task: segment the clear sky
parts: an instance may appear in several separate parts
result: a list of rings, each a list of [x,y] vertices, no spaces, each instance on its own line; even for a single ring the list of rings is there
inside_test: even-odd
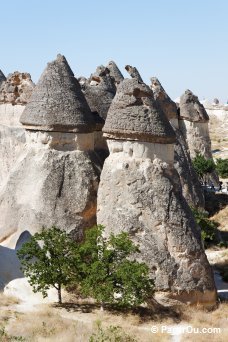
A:
[[[180,95],[188,88],[197,94],[201,99],[218,97],[222,101],[228,101],[228,0],[109,0],[2,0],[0,4],[0,39],[1,43],[0,60],[0,68],[6,75],[16,70],[30,72],[35,83],[48,62],[54,59],[58,53],[64,54],[76,76],[88,76],[101,64],[106,64],[110,59],[115,60],[122,72],[126,63],[137,67],[146,83],[152,75],[158,77],[166,91],[174,99]]]

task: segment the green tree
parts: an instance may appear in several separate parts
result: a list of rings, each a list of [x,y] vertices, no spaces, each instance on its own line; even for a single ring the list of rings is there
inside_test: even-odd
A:
[[[91,296],[97,300],[103,308],[103,303],[114,304],[124,307],[131,307],[136,306],[144,302],[152,296],[153,292],[153,282],[149,277],[149,271],[148,267],[145,263],[141,263],[135,260],[133,256],[135,253],[139,253],[138,247],[129,239],[128,234],[123,232],[115,236],[112,233],[109,238],[104,238],[103,233],[104,227],[98,226],[91,229],[86,232],[85,240],[79,249],[79,254],[81,270],[81,289],[83,294]]]
[[[217,234],[218,236],[218,229],[217,231],[218,224],[216,221],[212,220],[209,219],[208,216],[207,212],[200,210],[199,210],[195,208],[191,208],[196,222],[199,226],[201,230],[201,236],[204,243],[205,247],[210,247],[208,246],[212,243],[216,243],[218,239]]]
[[[208,174],[212,173],[215,169],[215,164],[213,160],[214,159],[206,159],[202,154],[198,153],[197,153],[196,157],[193,160],[193,166],[199,177],[202,181],[206,181],[208,176]]]
[[[75,280],[76,274],[75,255],[76,245],[64,230],[62,231],[54,226],[48,229],[43,228],[41,232],[35,234],[28,242],[27,241],[17,253],[22,265],[22,269],[30,284],[33,288],[33,292],[41,292],[44,298],[47,296],[47,290],[53,286],[58,292],[58,302],[62,304],[62,287],[71,283],[74,278]]]
[[[216,161],[216,169],[218,173],[221,178],[228,178],[228,159],[224,159],[218,158]]]

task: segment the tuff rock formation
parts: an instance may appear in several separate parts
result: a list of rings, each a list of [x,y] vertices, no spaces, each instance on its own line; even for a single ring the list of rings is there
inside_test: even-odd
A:
[[[34,84],[31,79],[31,75],[28,73],[21,73],[17,71],[12,74],[9,74],[9,75],[5,81],[1,84],[0,93],[0,103],[9,103],[13,105],[20,104],[25,105],[30,97],[32,93],[34,86]]]
[[[153,92],[155,100],[162,111],[163,111],[173,127],[178,128],[178,116],[177,107],[175,103],[171,99],[166,92],[162,86],[160,82],[156,77],[153,77],[149,80],[151,80],[151,88]]]
[[[190,90],[186,90],[184,94],[180,98],[179,109],[180,107],[180,118],[179,125],[183,135],[187,143],[191,157],[194,158],[197,152],[198,152],[205,156],[205,158],[212,158],[211,149],[211,143],[209,135],[208,127],[209,117],[203,105],[199,101],[198,97],[193,94]]]
[[[173,168],[174,160],[174,145],[176,137],[174,132],[163,112],[156,106],[151,88],[135,79],[125,79],[118,87],[116,95],[110,107],[103,131],[108,143],[110,154],[105,161],[101,176],[101,180],[98,193],[98,208],[97,217],[98,223],[105,225],[105,234],[116,233],[123,231],[128,232],[133,240],[140,245],[141,254],[137,256],[139,260],[146,261],[150,268],[151,275],[155,280],[156,289],[164,291],[186,302],[197,303],[197,302],[214,304],[216,299],[215,287],[212,272],[203,249],[200,232],[193,218],[192,213],[183,196],[177,171]]]
[[[140,82],[143,83],[142,77],[141,76],[139,72],[136,67],[133,67],[129,65],[126,65],[125,68],[131,77],[137,79],[139,83]]]
[[[0,87],[3,81],[4,82],[6,79],[6,78],[2,71],[0,69]]]
[[[94,147],[94,136],[95,122],[78,82],[74,76],[64,56],[58,55],[56,60],[48,64],[39,81],[21,117],[21,122],[26,129],[26,148],[24,152],[18,159],[11,171],[6,183],[0,192],[0,239],[9,247],[13,248],[21,233],[26,230],[32,234],[40,230],[43,226],[48,227],[55,225],[68,231],[76,238],[81,238],[85,227],[89,227],[96,223],[96,199],[100,169],[96,159],[96,155],[93,151]]]
[[[178,113],[176,104],[172,101],[164,89],[159,81],[156,77],[151,77],[151,88],[158,106],[165,114],[172,126],[176,134],[176,142],[174,148],[174,166],[178,173],[180,178],[183,194],[189,205],[196,207],[204,208],[204,194],[196,173],[193,167],[191,159],[189,154],[187,145],[181,131],[180,132],[178,121]]]
[[[124,78],[121,72],[118,67],[114,61],[110,61],[107,66],[107,68],[108,68],[110,72],[110,76],[114,79],[116,85],[117,85],[122,81],[123,81]]]
[[[79,79],[83,92],[96,121],[95,142],[95,149],[99,154],[102,160],[106,158],[108,154],[108,150],[107,145],[105,139],[103,139],[102,130],[107,114],[109,108],[115,95],[116,91],[115,81],[113,77],[111,77],[109,69],[103,66],[98,66],[96,72],[92,74],[88,80],[84,78]],[[114,70],[116,72],[117,65]]]
[[[0,189],[6,180],[10,170],[14,165],[16,161],[24,149],[25,141],[25,132],[20,123],[19,119],[25,107],[25,105],[28,101],[34,88],[34,83],[32,82],[30,74],[15,72],[9,75],[2,83],[0,89],[0,158],[1,162],[0,175]]]
[[[203,105],[199,101],[198,97],[193,94],[190,90],[186,90],[184,94],[180,97],[179,112],[180,110],[179,125],[180,129],[182,133],[187,144],[191,159],[193,159],[196,155],[198,153],[202,154],[206,159],[212,159],[211,145],[211,141],[209,133],[209,117]],[[214,171],[210,176],[210,181],[215,185],[219,186],[219,179],[217,174]]]

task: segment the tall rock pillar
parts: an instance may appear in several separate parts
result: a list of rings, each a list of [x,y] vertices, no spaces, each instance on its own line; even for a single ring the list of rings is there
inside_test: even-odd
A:
[[[123,231],[128,232],[133,240],[139,245],[141,252],[138,258],[148,264],[157,290],[162,291],[185,302],[210,304],[214,304],[216,300],[216,292],[212,272],[203,249],[200,232],[195,222],[190,209],[183,196],[178,175],[173,166],[174,162],[174,152],[175,134],[163,112],[156,106],[151,88],[136,79],[125,79],[118,87],[116,95],[110,107],[103,131],[106,137],[110,152],[109,156],[105,161],[101,176],[101,180],[98,193],[98,208],[97,217],[98,223],[105,226],[105,234],[116,233]]]
[[[20,157],[11,171],[6,184],[0,193],[0,239],[13,248],[20,234],[26,230],[32,234],[40,230],[43,226],[48,227],[55,225],[71,233],[76,238],[82,238],[84,228],[90,227],[96,223],[96,201],[100,170],[94,151],[94,137],[95,123],[89,107],[79,85],[64,56],[58,55],[56,60],[48,64],[40,78],[28,103],[21,116],[20,120],[26,131],[26,147],[24,154]]]

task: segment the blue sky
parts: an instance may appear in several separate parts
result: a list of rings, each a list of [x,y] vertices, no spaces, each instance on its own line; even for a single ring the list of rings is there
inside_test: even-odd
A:
[[[0,68],[6,75],[16,70],[30,72],[35,83],[48,62],[54,59],[58,53],[64,54],[76,76],[88,76],[95,70],[97,65],[106,64],[110,59],[115,60],[122,72],[126,64],[136,66],[139,70],[146,83],[152,75],[158,77],[169,95],[174,99],[180,95],[188,88],[194,92],[201,98],[212,98],[217,97],[222,101],[228,100],[228,0],[222,0],[119,0],[112,1],[96,0],[54,0],[14,0],[8,1],[2,0],[0,6],[1,49],[0,56]]]

